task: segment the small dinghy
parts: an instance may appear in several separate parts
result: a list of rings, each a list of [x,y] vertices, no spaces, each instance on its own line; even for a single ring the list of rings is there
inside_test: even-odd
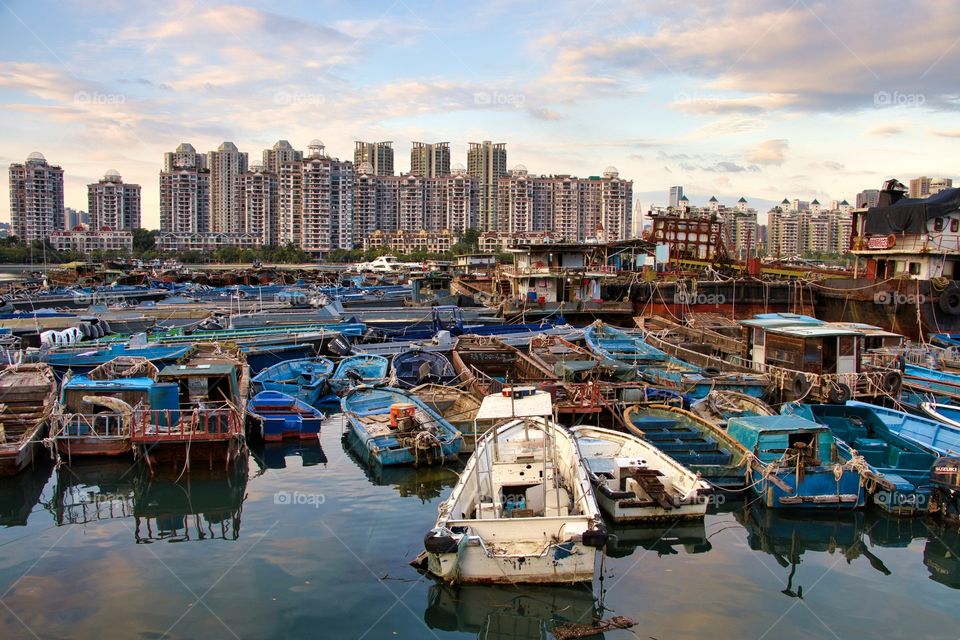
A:
[[[308,404],[313,405],[319,402],[326,391],[326,384],[328,379],[333,373],[335,365],[329,358],[322,357],[302,358],[281,362],[265,369],[252,378],[252,384],[254,392],[267,391],[277,391],[288,395]]]
[[[342,396],[352,387],[364,384],[368,385],[380,383],[387,377],[389,362],[384,356],[362,354],[344,357],[339,363],[329,381],[330,389],[339,396]]]
[[[288,438],[297,438],[302,439],[317,438],[325,415],[305,402],[284,393],[276,391],[261,391],[248,402],[247,410],[261,425],[261,434],[264,441],[278,441]]]
[[[395,388],[361,386],[351,390],[341,399],[341,407],[349,422],[353,434],[373,461],[381,465],[413,464],[417,466],[435,464],[456,458],[462,445],[462,435],[448,422],[414,395]]]
[[[732,417],[777,415],[775,411],[766,403],[759,399],[746,394],[734,391],[714,390],[701,399],[691,403],[690,412],[725,429],[728,421]]]
[[[490,416],[496,414],[510,421],[488,431],[480,440],[449,498],[440,505],[436,526],[424,537],[425,552],[420,559],[428,572],[449,583],[575,583],[593,580],[598,550],[604,546],[608,538],[582,459],[570,433],[552,421],[549,394],[540,391],[525,398],[514,398],[512,390],[506,390],[510,397],[496,395],[485,398],[480,415]]]
[[[559,378],[566,381],[577,382],[588,380],[600,366],[604,362],[603,358],[558,336],[545,335],[541,334],[530,339],[529,348],[529,356],[545,369],[550,370]]]
[[[416,347],[393,356],[391,367],[392,374],[398,387],[413,387],[418,385],[434,383],[444,385],[453,382],[456,377],[452,364],[442,353],[431,351],[425,351]]]
[[[56,382],[51,368],[45,364],[22,364],[10,366],[0,372],[0,476],[12,476],[23,470],[31,463],[47,432],[48,421],[56,399]]]
[[[475,450],[477,438],[491,425],[476,422],[476,416],[481,406],[481,402],[468,392],[456,387],[434,384],[424,384],[413,388],[411,392],[429,407],[438,413],[462,433],[463,441],[460,453],[471,453]]]
[[[580,426],[571,430],[594,487],[598,504],[617,523],[632,523],[648,521],[696,518],[703,518],[708,502],[699,494],[711,491],[709,485],[699,480],[697,475],[641,438],[628,434],[591,426]]]

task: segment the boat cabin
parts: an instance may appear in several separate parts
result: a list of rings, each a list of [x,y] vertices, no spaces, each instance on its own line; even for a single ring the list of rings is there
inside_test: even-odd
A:
[[[588,247],[574,243],[520,245],[511,251],[515,256],[514,265],[503,267],[503,273],[510,281],[511,292],[514,299],[541,305],[562,302],[599,301],[603,298],[601,288],[605,281],[616,277],[616,270],[608,265],[598,256],[597,246]]]
[[[209,364],[181,364],[168,366],[161,371],[158,378],[158,382],[172,382],[177,384],[179,404],[182,409],[195,408],[208,409],[220,407],[226,404],[237,404],[241,396],[240,391],[237,366],[229,363],[211,363]]]
[[[784,313],[762,314],[740,322],[747,330],[746,359],[755,365],[770,366],[816,374],[849,374],[861,372],[861,356],[868,350],[889,347],[899,347],[904,340],[902,336],[871,325],[845,322],[827,322],[808,316]]]
[[[819,466],[837,462],[837,454],[834,446],[835,438],[828,427],[795,415],[732,417],[728,422],[727,433],[755,455],[760,461],[767,464],[780,461],[788,450],[802,452],[808,466]]]

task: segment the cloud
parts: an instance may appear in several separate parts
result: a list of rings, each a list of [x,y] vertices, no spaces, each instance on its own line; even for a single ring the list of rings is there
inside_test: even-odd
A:
[[[876,127],[868,131],[866,135],[878,137],[887,137],[901,134],[905,131],[905,127],[897,124],[888,124]]]
[[[780,166],[784,163],[786,152],[789,146],[787,140],[783,139],[770,139],[759,144],[746,155],[747,159],[755,164]]]
[[[934,135],[941,137],[952,138],[960,138],[960,130],[953,130],[951,131],[933,131]]]

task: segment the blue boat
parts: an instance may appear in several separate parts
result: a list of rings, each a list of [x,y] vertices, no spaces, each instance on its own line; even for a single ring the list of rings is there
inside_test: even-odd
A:
[[[130,346],[123,344],[112,345],[89,348],[77,348],[53,351],[40,355],[40,360],[49,364],[59,376],[70,369],[74,374],[85,373],[118,357],[132,357],[145,358],[153,363],[159,368],[174,363],[188,353],[192,348],[190,344],[174,345],[150,344],[143,346]]]
[[[309,343],[263,344],[240,345],[241,351],[245,354],[251,375],[255,375],[270,367],[290,360],[308,358],[316,354],[316,345]]]
[[[351,427],[351,433],[368,453],[370,459],[383,466],[412,464],[416,466],[442,463],[456,458],[464,441],[459,431],[432,409],[413,395],[395,388],[359,386],[351,391],[341,399],[341,409],[348,419]]]
[[[247,410],[261,425],[261,434],[264,441],[278,441],[288,438],[310,439],[317,438],[325,415],[310,405],[282,392],[274,391],[262,391],[248,401]]]
[[[937,402],[941,403],[960,400],[960,374],[952,373],[910,364],[904,366],[902,401],[918,409],[922,402]]]
[[[268,390],[282,392],[310,405],[318,404],[326,391],[328,378],[332,375],[335,365],[331,359],[323,357],[303,358],[281,362],[265,369],[252,378],[253,391],[258,392]]]
[[[727,433],[753,456],[750,466],[751,487],[767,508],[790,509],[856,509],[865,505],[865,492],[862,485],[860,468],[840,456],[836,438],[828,427],[795,415],[731,417],[728,422]]]
[[[391,373],[400,387],[413,387],[418,385],[431,383],[444,385],[452,382],[456,379],[456,374],[450,361],[442,353],[426,351],[415,347],[393,356],[391,367]]]
[[[783,407],[782,411],[813,420],[830,428],[834,435],[841,441],[838,445],[840,454],[848,460],[856,454],[862,457],[876,475],[868,478],[867,487],[874,505],[883,510],[898,515],[918,515],[926,512],[931,489],[931,469],[938,452],[893,432],[870,406],[858,406],[826,404],[800,405],[792,403]]]
[[[920,416],[872,404],[850,400],[845,405],[853,407],[867,407],[885,424],[890,431],[929,448],[941,455],[960,451],[960,427],[928,417]]]
[[[338,364],[333,375],[329,380],[330,389],[338,396],[342,396],[350,387],[362,384],[372,384],[381,383],[388,374],[389,362],[384,356],[362,354],[344,357]]]
[[[586,328],[584,333],[586,343],[593,352],[613,363],[617,377],[623,380],[643,380],[659,387],[674,389],[694,399],[702,398],[716,389],[736,391],[755,397],[763,396],[769,383],[769,378],[762,374],[713,372],[707,376],[708,371],[669,355],[645,342],[642,337],[597,321]]]

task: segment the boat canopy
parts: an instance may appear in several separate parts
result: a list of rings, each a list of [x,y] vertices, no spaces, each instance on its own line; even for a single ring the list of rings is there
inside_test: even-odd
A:
[[[779,459],[785,451],[799,442],[812,445],[806,435],[824,433],[830,437],[817,438],[818,457],[822,462],[830,461],[832,456],[831,449],[834,439],[828,427],[795,415],[774,415],[772,416],[754,416],[732,417],[728,420],[727,433],[749,450],[753,451],[762,462],[772,462]]]
[[[929,219],[942,217],[960,211],[960,187],[943,190],[926,198],[903,198],[888,206],[872,207],[867,211],[865,233],[872,235],[886,235],[900,233],[920,234],[926,232],[926,223]]]
[[[489,395],[484,398],[480,408],[475,417],[477,421],[530,417],[551,417],[553,413],[551,394],[543,391],[538,391],[530,395],[523,397],[513,397],[499,394]]]
[[[170,365],[166,367],[161,371],[160,376],[164,378],[175,378],[187,376],[226,376],[234,373],[236,365],[232,364],[204,364],[184,365]]]

